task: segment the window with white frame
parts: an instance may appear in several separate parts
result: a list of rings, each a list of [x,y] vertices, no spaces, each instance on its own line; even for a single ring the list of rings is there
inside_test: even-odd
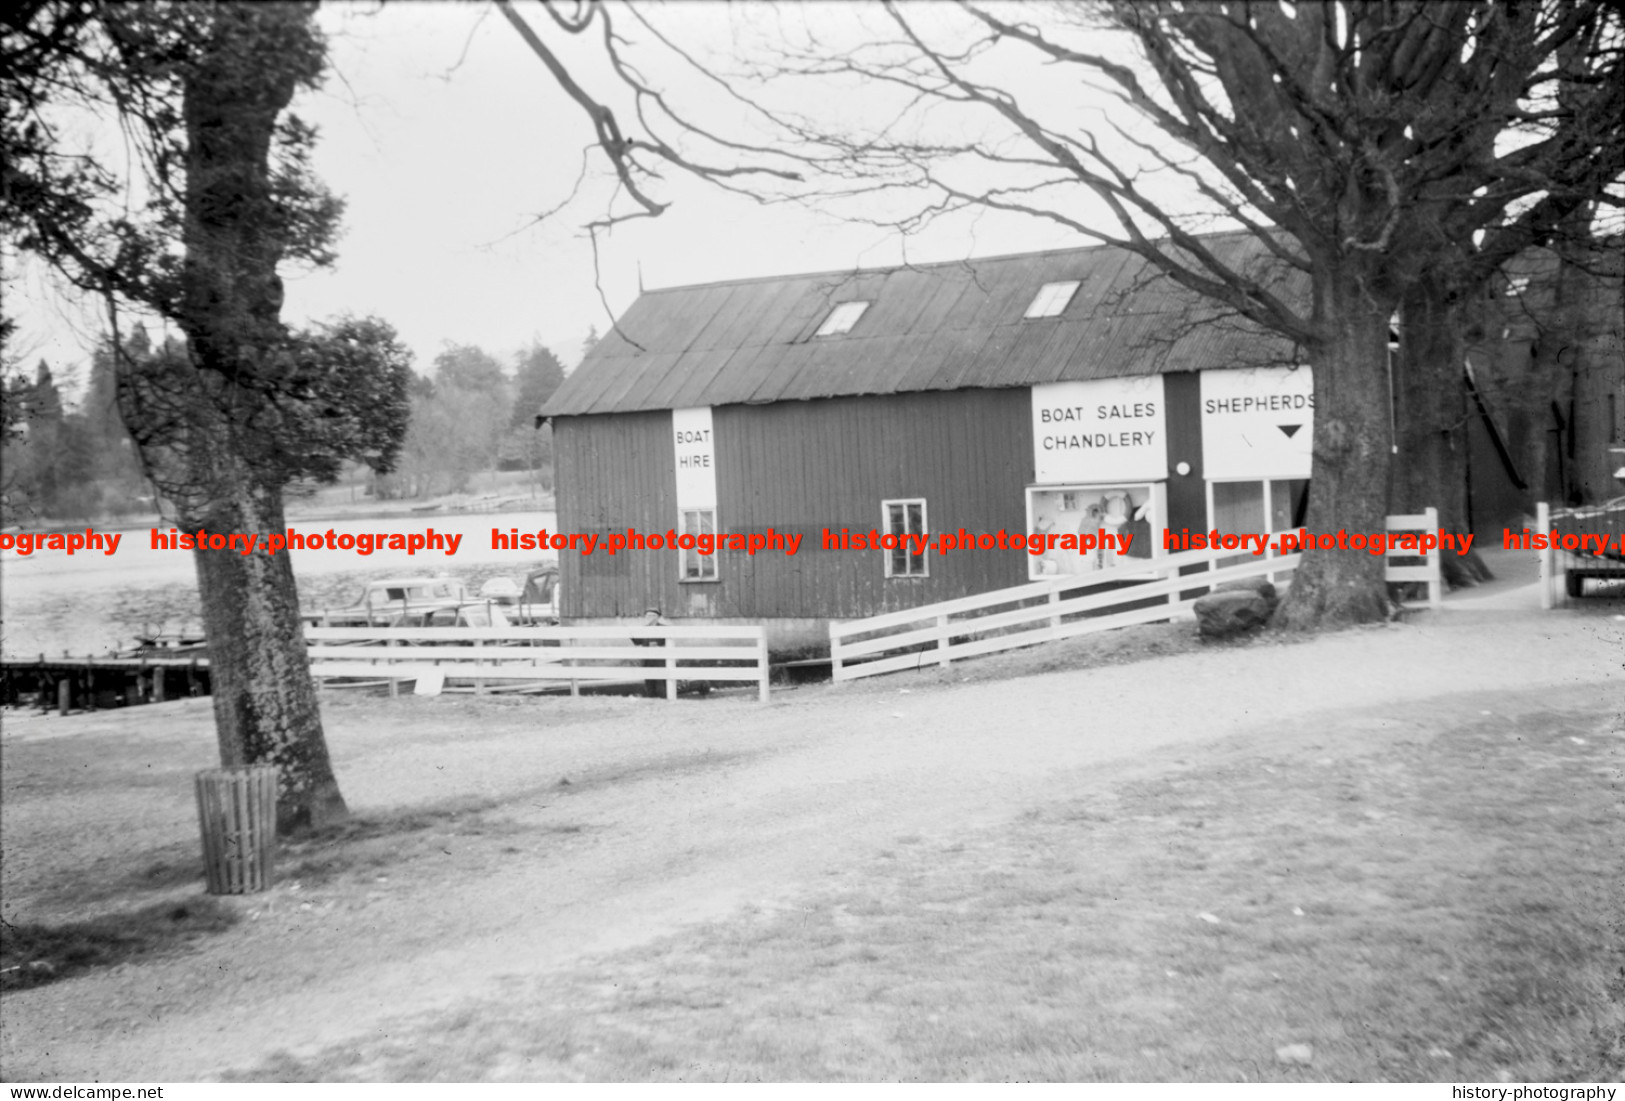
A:
[[[835,306],[814,335],[819,337],[843,334],[850,331],[869,306],[869,301],[851,301],[841,303]]]
[[[691,535],[695,537],[694,547],[680,549],[681,563],[680,580],[685,581],[718,581],[717,555],[715,549],[717,526],[715,508],[701,509],[685,509],[681,511],[680,536]],[[702,553],[702,547],[710,547],[709,553]]]
[[[1030,580],[1056,576],[1081,576],[1103,571],[1103,578],[1138,580],[1149,560],[1161,554],[1161,535],[1166,507],[1162,483],[1132,483],[1028,486],[1026,493],[1027,517],[1025,556]]]
[[[1057,316],[1063,312],[1080,285],[1080,281],[1063,281],[1043,285],[1023,316],[1028,319]]]
[[[928,575],[927,558],[922,537],[927,534],[926,502],[923,498],[882,501],[883,520],[885,531],[882,547],[885,558],[885,574],[886,578],[923,577]]]
[[[1218,481],[1208,482],[1210,526],[1221,534],[1249,535],[1266,534],[1272,537],[1301,526],[1306,505],[1308,481],[1304,479],[1272,479],[1268,480]],[[1248,555],[1239,555],[1234,558],[1219,560],[1220,567],[1248,560]]]

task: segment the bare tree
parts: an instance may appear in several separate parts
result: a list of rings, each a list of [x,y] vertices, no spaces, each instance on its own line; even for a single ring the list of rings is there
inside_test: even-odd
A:
[[[1582,109],[1540,114],[1573,54],[1606,54],[1617,43],[1619,11],[1601,0],[1430,2],[1403,0],[1272,3],[1105,2],[1093,5],[881,5],[866,32],[838,41],[777,15],[775,57],[725,78],[665,35],[635,7],[590,2],[546,9],[555,28],[577,35],[596,29],[630,110],[621,116],[563,72],[554,53],[505,0],[501,8],[592,121],[597,142],[632,205],[599,221],[660,214],[659,172],[673,167],[735,187],[752,172],[777,189],[806,172],[803,196],[862,199],[868,220],[909,232],[966,210],[1025,215],[1141,255],[1178,284],[1295,343],[1315,369],[1316,434],[1307,525],[1316,530],[1378,530],[1388,509],[1392,448],[1386,344],[1392,315],[1442,258],[1456,261],[1484,227],[1517,223],[1521,208],[1558,194],[1568,201],[1605,185],[1573,169],[1580,148],[1618,150],[1621,104],[1615,61],[1603,61]],[[1381,559],[1356,552],[1316,550],[1307,554],[1276,622],[1296,628],[1373,620],[1388,612]],[[760,129],[747,141],[695,120],[628,58],[637,49],[667,51],[722,88]],[[1219,224],[1253,233],[1275,261],[1273,269],[1239,268],[1198,229]],[[815,117],[834,91],[866,95],[871,123]],[[788,82],[801,88],[796,111],[771,93]],[[1294,273],[1309,284],[1304,298],[1286,293]],[[1534,140],[1505,140],[1534,125]],[[637,29],[637,44],[612,19]]]
[[[1523,112],[1504,133],[1467,135],[1483,143],[1476,156],[1492,160],[1497,142],[1515,141],[1544,186],[1539,193],[1485,221],[1481,212],[1463,204],[1446,204],[1434,226],[1438,255],[1407,288],[1400,301],[1396,407],[1397,450],[1392,501],[1399,512],[1435,505],[1444,524],[1465,528],[1467,520],[1467,423],[1475,411],[1463,386],[1468,335],[1480,326],[1474,317],[1508,263],[1537,246],[1554,245],[1563,258],[1591,249],[1592,226],[1601,209],[1620,205],[1619,183],[1625,170],[1625,68],[1621,64],[1625,41],[1617,9],[1591,13],[1541,61],[1546,79],[1532,83],[1522,102]],[[1454,584],[1471,583],[1489,576],[1477,555],[1445,561],[1446,576]],[[1579,15],[1572,4],[1554,6],[1554,14]],[[1537,389],[1542,388],[1536,371],[1528,380]]]

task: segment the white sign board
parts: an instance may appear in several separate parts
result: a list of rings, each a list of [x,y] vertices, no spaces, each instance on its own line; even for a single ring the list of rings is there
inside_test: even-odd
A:
[[[712,427],[712,410],[708,407],[672,410],[677,503],[680,510],[715,508],[717,503],[714,442]]]
[[[1160,375],[1033,385],[1032,403],[1035,481],[1041,484],[1159,481],[1167,478],[1167,450],[1164,391]]]
[[[1200,377],[1201,417],[1203,436],[1204,476],[1209,479],[1309,478],[1312,446],[1313,384],[1310,366],[1291,368],[1251,368],[1201,371]]]

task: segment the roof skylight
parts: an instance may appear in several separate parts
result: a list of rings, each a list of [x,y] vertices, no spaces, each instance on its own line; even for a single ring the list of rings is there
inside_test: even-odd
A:
[[[1044,284],[1025,313],[1025,319],[1056,316],[1062,313],[1080,285],[1080,281],[1065,281]]]
[[[814,336],[825,336],[842,334],[850,331],[869,306],[869,301],[848,301],[836,305],[816,332]]]

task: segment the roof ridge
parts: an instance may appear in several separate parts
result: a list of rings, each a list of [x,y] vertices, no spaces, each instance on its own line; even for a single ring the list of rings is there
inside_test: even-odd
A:
[[[1033,251],[1023,251],[919,263],[904,263],[878,267],[841,269],[732,278],[643,289],[640,296],[762,283],[838,277],[857,277],[888,274],[900,271],[938,269],[972,266],[976,264],[1089,252],[1104,249],[1132,252],[1118,244],[1098,242],[1090,245],[1060,247]],[[1204,240],[1230,236],[1252,236],[1249,230],[1217,230],[1191,235]],[[1170,240],[1159,238],[1151,243]]]

